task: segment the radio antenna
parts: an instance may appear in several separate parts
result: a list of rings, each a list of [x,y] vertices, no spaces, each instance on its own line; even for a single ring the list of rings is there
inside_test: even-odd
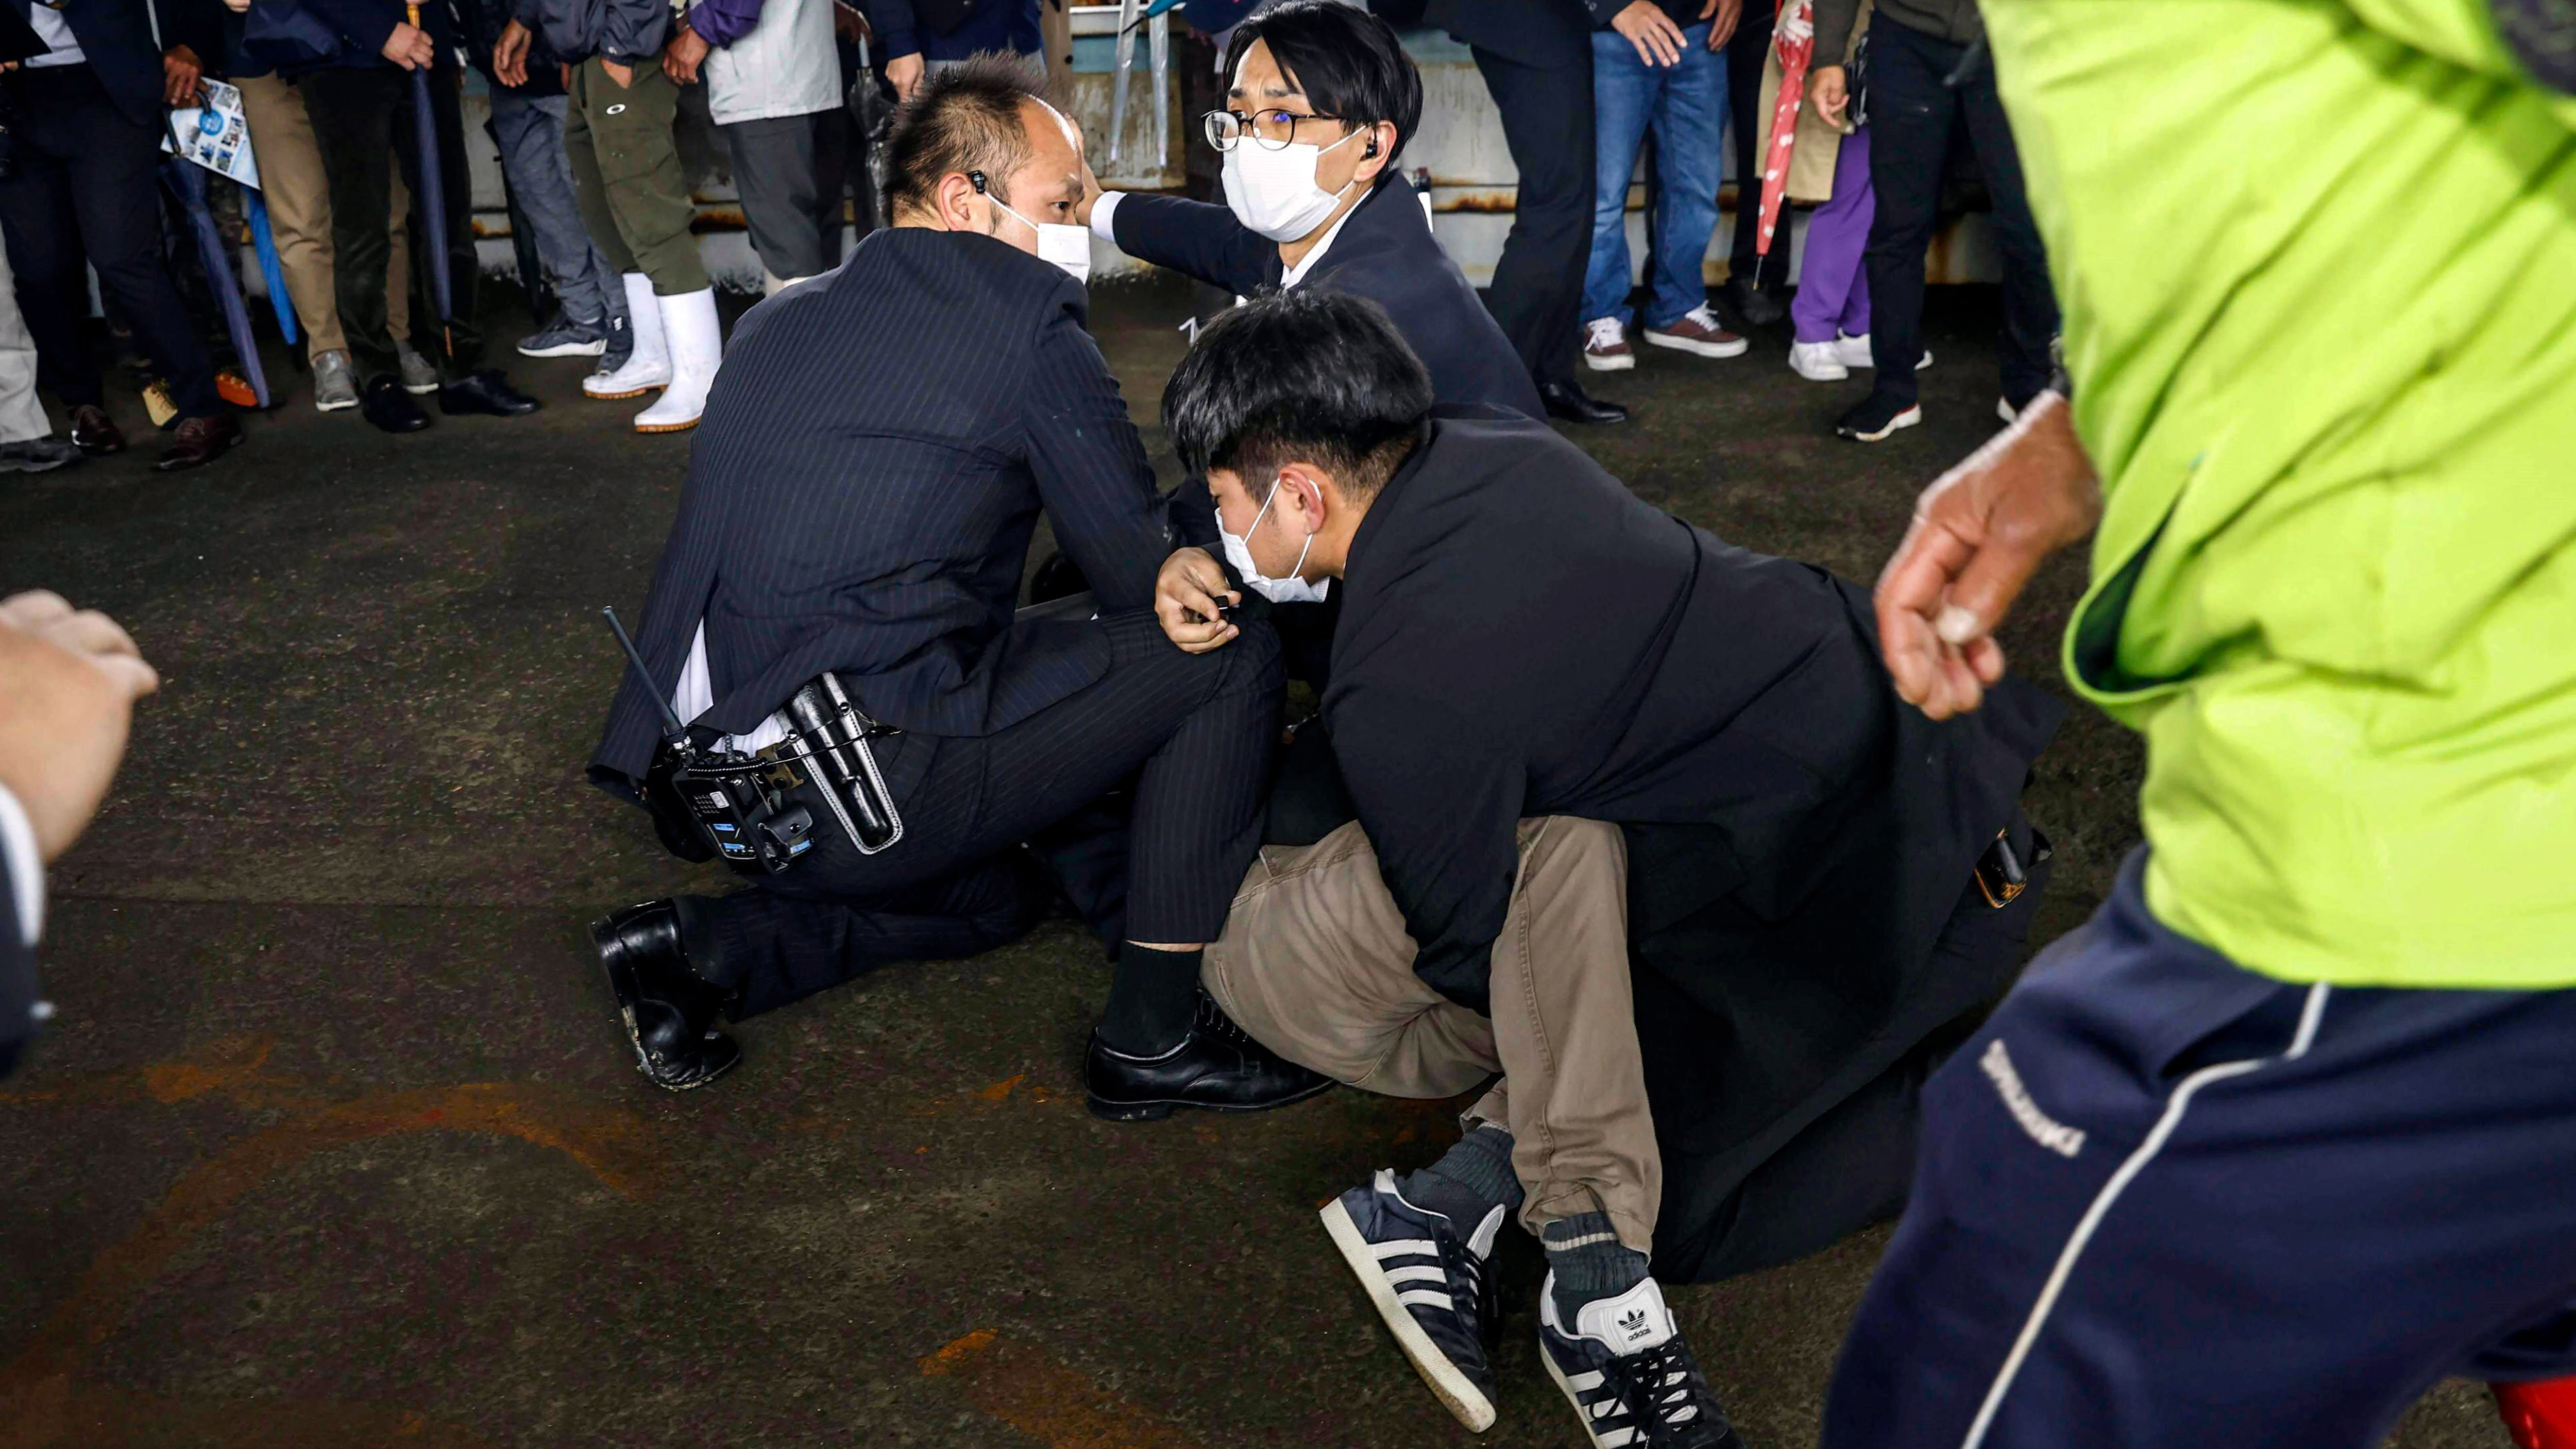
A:
[[[612,607],[603,607],[602,613],[635,674],[642,683],[663,718],[665,742],[677,752],[686,750],[687,728],[677,715],[668,697],[662,693],[638,649],[619,620]]]

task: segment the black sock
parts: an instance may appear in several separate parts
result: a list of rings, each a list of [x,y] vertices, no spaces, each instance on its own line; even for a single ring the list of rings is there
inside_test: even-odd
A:
[[[1157,1056],[1177,1046],[1191,1029],[1197,1009],[1202,950],[1175,951],[1161,950],[1128,942],[1121,946],[1111,988],[1098,1031],[1110,1048],[1130,1056]]]
[[[1513,1140],[1505,1129],[1486,1122],[1465,1134],[1440,1160],[1401,1179],[1398,1190],[1412,1204],[1447,1216],[1462,1239],[1472,1236],[1495,1205],[1505,1207],[1507,1215],[1518,1210],[1525,1194],[1511,1164]]]

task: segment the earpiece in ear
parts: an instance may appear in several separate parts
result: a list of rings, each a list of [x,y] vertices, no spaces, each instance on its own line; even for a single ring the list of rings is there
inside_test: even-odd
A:
[[[1367,143],[1361,159],[1373,158],[1379,154],[1379,144],[1373,136]]]

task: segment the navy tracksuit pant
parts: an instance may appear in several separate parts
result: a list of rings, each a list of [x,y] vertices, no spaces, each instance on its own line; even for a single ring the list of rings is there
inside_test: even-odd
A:
[[[1824,1449],[2278,1449],[2369,1449],[2428,1386],[2450,1374],[2511,1381],[2576,1372],[2576,993],[2367,989],[2291,984],[2256,975],[2154,921],[2142,897],[2143,850],[2094,920],[2044,953],[1996,1015],[1926,1086],[1920,1165],[1911,1204],[1853,1325],[1826,1409]]]

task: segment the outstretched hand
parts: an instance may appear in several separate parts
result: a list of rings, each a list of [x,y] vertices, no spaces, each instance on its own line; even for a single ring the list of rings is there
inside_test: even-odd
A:
[[[26,814],[42,858],[49,863],[70,846],[95,814],[124,752],[133,702],[158,688],[160,680],[123,628],[97,610],[76,610],[57,594],[35,590],[0,601],[0,778]]]
[[[2006,660],[1992,634],[2046,556],[2090,533],[2102,510],[2099,486],[2062,396],[2043,392],[2012,425],[1924,490],[1907,533],[1878,580],[1874,597],[1883,657],[1899,695],[1935,720],[1977,709],[1986,687],[2002,679]]]

